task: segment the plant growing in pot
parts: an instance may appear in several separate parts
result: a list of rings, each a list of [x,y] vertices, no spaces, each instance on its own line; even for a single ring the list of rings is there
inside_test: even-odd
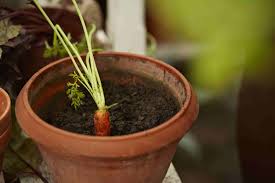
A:
[[[16,103],[16,116],[22,128],[37,144],[53,176],[54,181],[59,183],[90,182],[104,183],[108,182],[121,183],[125,182],[141,183],[160,183],[164,177],[174,154],[179,141],[191,126],[198,113],[198,106],[195,95],[189,83],[177,70],[166,64],[149,57],[125,53],[109,52],[94,54],[90,40],[93,34],[93,30],[88,32],[75,0],[72,0],[80,17],[87,43],[88,51],[87,55],[79,55],[78,51],[69,40],[59,25],[54,25],[38,3],[34,1],[57,35],[70,57],[51,63],[34,74],[21,91]]]
[[[3,154],[6,147],[8,143],[9,137],[10,139],[11,127],[11,102],[8,94],[1,88],[0,89],[0,171],[2,168]]]

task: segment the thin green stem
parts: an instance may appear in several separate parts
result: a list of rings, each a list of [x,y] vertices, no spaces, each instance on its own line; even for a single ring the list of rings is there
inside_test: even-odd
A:
[[[82,16],[81,17],[81,12],[75,0],[72,0],[72,1],[79,16],[84,32],[85,35],[88,48],[88,53],[90,56],[90,60],[92,63],[90,64],[92,68],[92,73],[95,74],[97,83],[98,86],[95,88],[99,88],[99,94],[98,92],[96,93],[100,95],[97,97],[101,100],[100,103],[102,104],[100,108],[105,108],[105,101],[104,92],[102,86],[102,85],[97,68],[95,62],[94,58],[91,44],[92,40],[92,35],[95,31],[96,29],[94,25],[92,28],[92,29],[88,35],[88,33],[86,25],[84,20]]]
[[[58,43],[57,40],[57,36],[55,32],[54,33],[54,34],[53,37],[54,35],[53,40],[53,44],[55,47]]]
[[[57,30],[59,31],[61,35],[64,40],[65,43],[69,45],[72,50],[75,54],[79,61],[85,73],[88,71],[81,57],[77,51],[77,49],[75,48],[67,37],[63,30],[61,29],[59,25],[56,25]],[[85,77],[78,66],[75,62],[74,60],[73,62],[75,67],[77,71],[79,76],[80,76],[82,82],[81,83],[89,92],[96,103],[98,107],[99,105],[99,104],[98,100],[94,96],[91,91],[93,91],[93,90],[89,84],[88,80]]]
[[[84,32],[85,35],[88,48],[88,54],[90,57],[90,61],[91,63],[86,65],[92,66],[90,71],[91,71],[93,75],[93,80],[92,78],[91,83],[95,91],[95,95],[97,95],[96,99],[97,97],[98,99],[100,104],[99,108],[104,108],[105,106],[105,99],[102,87],[101,81],[99,77],[97,77],[98,73],[97,68],[95,64],[95,61],[93,56],[93,52],[91,44],[92,40],[92,35],[95,31],[96,29],[94,25],[92,28],[92,29],[88,35],[88,33],[86,25],[84,20],[82,16],[81,15],[80,9],[79,9],[75,0],[72,0],[74,4],[76,10],[81,22]],[[99,92],[98,90],[99,88]]]

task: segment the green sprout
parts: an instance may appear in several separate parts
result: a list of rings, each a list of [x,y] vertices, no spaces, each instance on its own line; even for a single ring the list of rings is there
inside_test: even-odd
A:
[[[47,40],[46,42],[45,40],[45,49],[43,55],[44,58],[51,58],[58,57],[63,58],[66,56],[68,56],[68,54],[66,50],[61,41],[58,40],[56,32],[54,32],[52,44],[52,46],[51,47]],[[77,49],[79,53],[82,53],[88,50],[85,37],[83,37],[80,42],[76,42],[72,43]],[[68,33],[67,36],[68,40],[72,42],[72,37],[70,33]],[[92,49],[93,52],[98,51],[102,51],[102,49],[98,48],[94,48],[96,49]],[[92,26],[91,26],[89,27],[88,28],[88,33],[92,28]]]
[[[53,38],[53,42],[51,47],[47,40],[46,42],[45,40],[45,49],[43,55],[44,58],[50,58],[57,57],[57,56],[62,58],[66,56],[67,56],[67,54],[66,50],[63,46],[61,42],[57,39],[57,36],[55,32],[54,33]],[[69,33],[67,36],[70,41],[71,41],[71,36]],[[76,43],[73,44],[76,45]]]
[[[79,90],[80,85],[78,83],[79,79],[80,79],[77,73],[75,72],[74,72],[69,75],[70,76],[75,80],[72,82],[68,82],[67,85],[68,89],[67,89],[66,93],[69,99],[72,101],[71,104],[74,108],[76,111],[80,106],[82,103],[83,105],[83,98],[85,98],[85,94]]]
[[[76,10],[81,22],[83,28],[87,46],[88,48],[88,52],[86,56],[85,63],[83,60],[78,50],[74,44],[70,40],[58,24],[54,25],[53,23],[45,12],[40,5],[37,0],[33,0],[33,1],[42,14],[46,19],[67,52],[76,70],[75,74],[78,76],[78,80],[89,93],[92,97],[100,111],[104,111],[108,109],[105,103],[105,99],[101,81],[95,62],[93,54],[92,43],[92,37],[97,27],[93,26],[92,25],[92,29],[88,32],[86,25],[82,16],[79,8],[75,0],[72,0]],[[77,64],[79,62],[80,66]]]

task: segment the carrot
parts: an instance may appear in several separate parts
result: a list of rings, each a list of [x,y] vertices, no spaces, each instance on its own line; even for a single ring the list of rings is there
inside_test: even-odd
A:
[[[96,136],[110,136],[111,129],[110,120],[110,113],[106,110],[97,110],[94,114],[94,127]]]

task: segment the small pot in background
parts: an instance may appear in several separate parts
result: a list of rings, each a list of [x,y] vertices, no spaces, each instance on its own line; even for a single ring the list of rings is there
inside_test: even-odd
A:
[[[4,152],[9,140],[11,133],[11,103],[9,95],[1,88],[0,89],[0,171],[2,167],[3,157]]]

